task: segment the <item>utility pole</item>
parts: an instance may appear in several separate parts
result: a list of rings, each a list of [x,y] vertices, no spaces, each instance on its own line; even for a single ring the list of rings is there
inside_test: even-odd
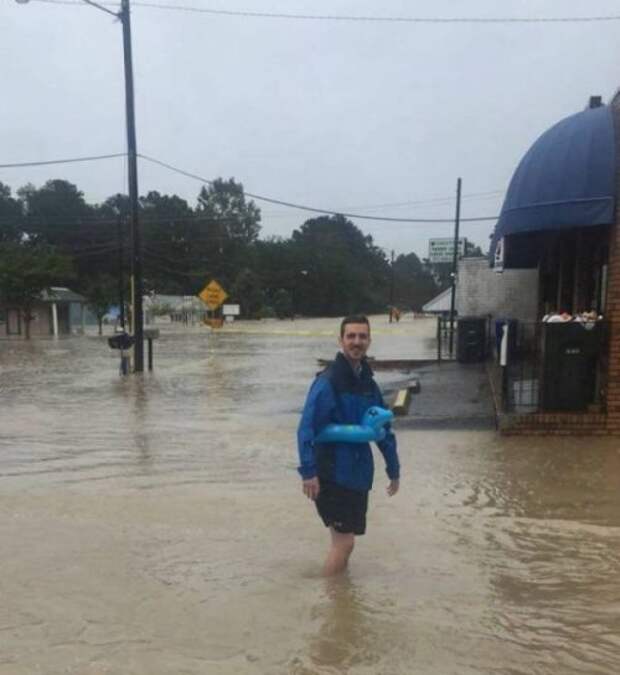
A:
[[[389,316],[389,323],[392,323],[393,319],[394,295],[394,250],[391,250],[391,268],[390,291],[390,298],[389,305],[390,303]]]
[[[132,267],[133,285],[132,312],[134,327],[134,372],[143,372],[144,368],[143,306],[143,276],[141,235],[139,218],[137,159],[137,149],[135,125],[134,95],[132,57],[130,10],[130,0],[122,0],[119,16],[122,22],[123,34],[125,80],[127,141],[128,155],[128,176],[130,207],[130,216],[132,239]]]
[[[119,213],[117,220],[117,237],[119,250],[118,251],[118,281],[119,303],[120,312],[119,317],[120,325],[124,332],[125,329],[125,318],[124,295],[124,255],[123,244],[122,221],[121,215]]]
[[[143,372],[144,368],[143,320],[143,278],[141,236],[139,222],[138,187],[137,170],[137,150],[135,124],[131,34],[130,13],[130,0],[121,0],[121,9],[119,13],[100,4],[94,0],[81,0],[86,4],[96,8],[120,20],[122,25],[123,35],[126,111],[127,142],[128,150],[128,175],[132,240],[132,263],[133,297],[132,301],[135,344],[134,349],[134,372]],[[31,0],[15,0],[20,4],[26,4]]]
[[[460,177],[457,180],[456,211],[455,218],[454,245],[452,267],[452,279],[451,296],[450,319],[449,344],[449,352],[452,357],[453,351],[454,329],[455,301],[458,264],[458,251],[459,235],[460,217],[461,195],[461,187],[462,181]]]

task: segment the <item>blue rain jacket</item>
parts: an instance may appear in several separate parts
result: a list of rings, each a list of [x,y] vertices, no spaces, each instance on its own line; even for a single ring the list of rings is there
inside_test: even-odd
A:
[[[338,353],[334,362],[316,377],[309,391],[298,429],[298,448],[300,463],[298,470],[304,480],[317,476],[353,490],[368,491],[372,488],[374,470],[373,457],[369,443],[316,443],[315,438],[327,424],[360,424],[367,409],[372,406],[385,407],[381,393],[373,377],[372,371],[366,360],[362,361],[361,374],[357,376],[342,353]],[[395,437],[389,425],[386,425],[386,437],[377,444],[384,458],[388,477],[392,480],[399,479],[399,464]]]

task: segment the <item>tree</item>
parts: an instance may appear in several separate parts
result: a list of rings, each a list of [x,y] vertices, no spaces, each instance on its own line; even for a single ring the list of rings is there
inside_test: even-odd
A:
[[[272,302],[274,312],[279,319],[290,318],[293,316],[293,305],[291,293],[288,290],[280,288],[274,294]]]
[[[69,258],[57,253],[50,247],[43,244],[26,241],[24,242],[6,242],[0,244],[0,302],[8,307],[15,307],[21,311],[25,324],[25,338],[30,339],[30,323],[33,317],[33,307],[44,291],[49,291],[52,285],[63,282],[72,275],[71,262]]]
[[[243,268],[236,277],[231,290],[231,296],[240,306],[242,316],[253,319],[261,317],[264,304],[264,296],[259,279],[255,272],[248,268]]]
[[[184,294],[194,294],[197,290],[197,279],[204,279],[205,273],[208,263],[199,221],[187,201],[175,195],[167,195],[152,191],[140,199],[143,236],[145,283],[159,293]]]
[[[99,277],[91,280],[88,286],[84,289],[83,293],[87,300],[88,307],[92,310],[96,317],[98,322],[98,334],[102,336],[102,329],[103,319],[110,309],[114,302],[118,300],[118,284],[116,280],[109,276],[105,275]]]
[[[475,245],[472,241],[466,240],[465,250],[463,257],[467,258],[468,257],[482,257],[485,255],[479,245]]]
[[[85,243],[90,243],[93,232],[87,227],[95,214],[93,208],[86,203],[83,193],[72,183],[57,178],[46,182],[40,189],[31,184],[26,185],[18,190],[18,195],[23,205],[24,215],[24,228],[31,238],[68,251]]]
[[[222,178],[217,178],[208,186],[202,188],[198,197],[198,213],[219,223],[220,231],[227,239],[248,244],[256,241],[260,230],[260,223],[261,217],[260,210],[252,200],[246,202],[243,186],[232,178],[225,182]]]
[[[419,311],[423,305],[435,296],[439,290],[438,286],[429,270],[424,266],[416,254],[412,252],[406,255],[399,255],[394,262],[395,305],[399,307],[408,308]]]
[[[0,182],[0,242],[20,241],[23,236],[22,223],[23,219],[22,206],[20,202],[11,196],[11,189],[7,186]]]
[[[389,291],[389,266],[383,251],[374,245],[372,237],[363,234],[351,221],[340,215],[323,216],[306,221],[299,229],[293,232],[292,240],[300,270],[307,272],[299,286],[299,292],[296,297],[296,305],[303,314],[314,316],[334,316],[359,312],[382,311],[387,306]]]
[[[208,266],[209,273],[225,285],[229,284],[234,280],[238,270],[247,265],[247,257],[260,232],[261,211],[252,200],[246,201],[242,185],[231,178],[227,181],[217,177],[209,186],[202,188],[199,194],[196,213],[201,226],[202,247]]]

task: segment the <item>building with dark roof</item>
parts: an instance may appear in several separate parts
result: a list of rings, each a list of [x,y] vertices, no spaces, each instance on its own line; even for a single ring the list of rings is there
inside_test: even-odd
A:
[[[620,180],[620,95],[616,95],[609,105],[604,105],[599,97],[592,97],[588,109],[560,121],[540,136],[526,153],[514,172],[492,240],[491,257],[495,269],[534,269],[538,271],[537,316],[534,322],[513,327],[512,346],[502,373],[502,405],[511,414],[504,419],[505,431],[527,433],[561,433],[620,434],[620,212],[617,199]]]

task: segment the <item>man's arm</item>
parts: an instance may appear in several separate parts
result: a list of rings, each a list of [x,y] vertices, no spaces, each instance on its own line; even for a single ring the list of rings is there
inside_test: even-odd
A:
[[[394,495],[398,491],[400,475],[400,465],[397,450],[397,441],[389,423],[385,427],[386,433],[385,438],[377,444],[384,458],[386,466],[386,472],[390,481],[387,491],[390,496]],[[385,408],[385,404],[380,390],[377,384],[375,383],[378,405]]]
[[[319,491],[319,485],[314,448],[314,440],[316,436],[331,420],[335,402],[331,386],[326,378],[318,376],[313,383],[308,394],[297,431],[298,451],[300,463],[298,471],[303,481],[303,491],[310,499],[315,499]]]

